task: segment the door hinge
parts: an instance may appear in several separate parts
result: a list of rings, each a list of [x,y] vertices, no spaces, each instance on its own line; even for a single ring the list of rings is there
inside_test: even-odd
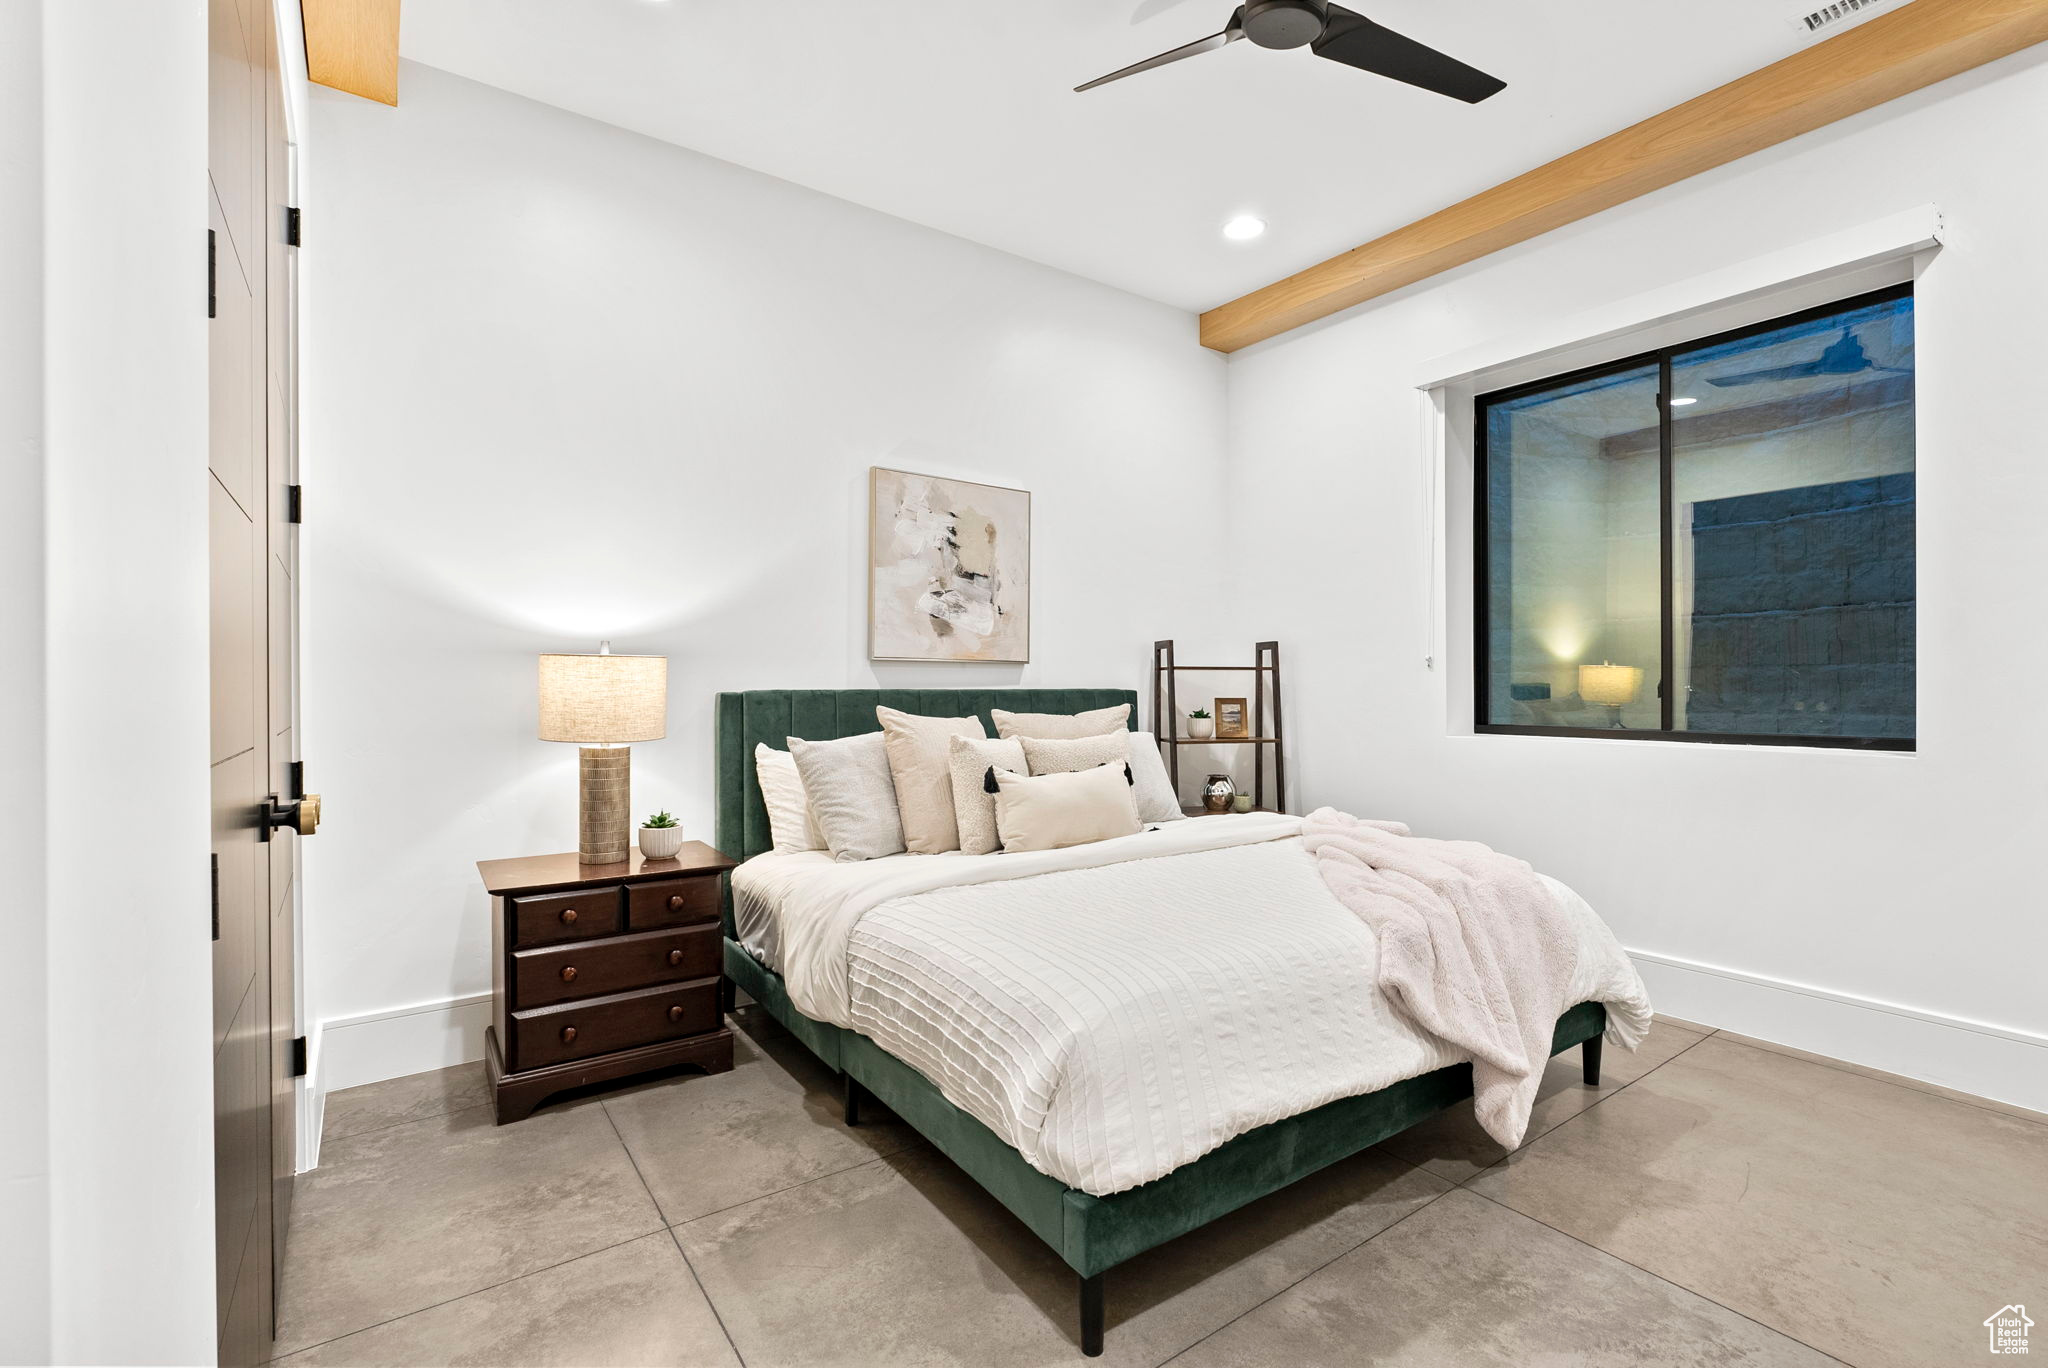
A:
[[[302,246],[302,219],[300,207],[295,206],[286,206],[285,240],[288,246],[297,247]]]
[[[308,1068],[308,1042],[306,1036],[293,1037],[291,1044],[291,1077],[296,1078],[307,1076]]]
[[[216,231],[210,228],[207,231],[207,318],[212,319],[217,318],[217,242]]]
[[[301,759],[289,762],[289,790],[292,801],[302,800],[305,796],[304,763]]]
[[[220,938],[220,884],[219,857],[217,852],[211,855],[211,940],[218,942]]]
[[[303,520],[303,501],[302,486],[297,483],[286,486],[286,517],[289,524],[300,524]]]

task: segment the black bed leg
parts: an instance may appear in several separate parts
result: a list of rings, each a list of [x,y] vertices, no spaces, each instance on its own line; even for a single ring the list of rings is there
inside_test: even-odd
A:
[[[843,1073],[842,1078],[844,1089],[844,1124],[849,1127],[856,1127],[860,1124],[859,1117],[861,1090],[860,1086],[850,1073]]]
[[[1584,1083],[1588,1086],[1597,1086],[1600,1081],[1603,1037],[1596,1035],[1583,1042],[1581,1047]]]
[[[1098,1357],[1103,1353],[1104,1313],[1103,1273],[1080,1278],[1079,1287],[1080,1334],[1082,1353],[1089,1357]]]

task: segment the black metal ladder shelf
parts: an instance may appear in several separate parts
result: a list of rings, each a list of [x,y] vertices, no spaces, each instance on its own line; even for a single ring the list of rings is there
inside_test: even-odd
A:
[[[1253,798],[1257,811],[1285,811],[1285,758],[1279,644],[1276,640],[1255,643],[1253,665],[1181,665],[1175,661],[1175,644],[1171,639],[1155,641],[1152,669],[1152,717],[1156,737],[1166,752],[1170,777],[1178,794],[1180,781],[1179,758],[1183,746],[1250,745],[1258,748],[1253,757]],[[1181,736],[1177,686],[1178,673],[1248,673],[1253,675],[1252,726],[1248,736],[1197,738]],[[1267,805],[1266,772],[1272,770],[1273,801]]]

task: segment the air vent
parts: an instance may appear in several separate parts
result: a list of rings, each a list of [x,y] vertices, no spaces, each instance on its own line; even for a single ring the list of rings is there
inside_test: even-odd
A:
[[[1804,10],[1790,17],[1789,21],[1794,28],[1809,38],[1827,36],[1839,30],[1851,21],[1896,4],[1898,0],[1831,0],[1830,3]]]

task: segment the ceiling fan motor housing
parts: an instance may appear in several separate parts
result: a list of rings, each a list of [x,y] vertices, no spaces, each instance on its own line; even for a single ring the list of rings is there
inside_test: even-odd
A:
[[[1313,41],[1322,34],[1326,20],[1325,0],[1246,0],[1241,11],[1240,25],[1246,37],[1262,47],[1280,49],[1300,47]]]

